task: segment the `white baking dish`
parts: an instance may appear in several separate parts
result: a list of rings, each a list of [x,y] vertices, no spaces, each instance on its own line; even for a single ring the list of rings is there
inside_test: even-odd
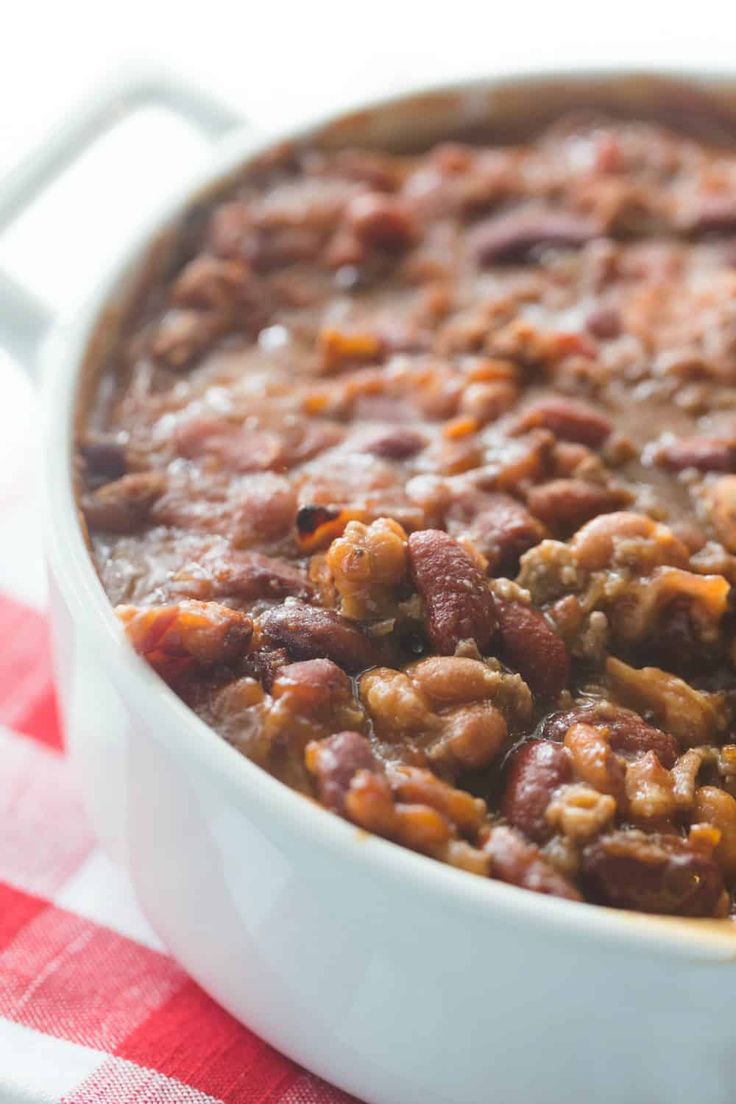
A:
[[[237,754],[185,707],[128,647],[94,572],[77,522],[70,475],[73,429],[81,397],[116,329],[132,283],[151,258],[150,243],[203,187],[208,191],[280,134],[257,138],[237,128],[219,141],[209,164],[143,227],[74,318],[53,325],[42,347],[49,565],[58,675],[68,739],[100,837],[129,872],[146,914],[173,954],[211,995],[280,1050],[371,1104],[563,1104],[580,1101],[615,1104],[733,1104],[736,1081],[736,931],[730,923],[653,918],[543,897],[465,874],[358,831],[292,792]],[[711,96],[725,119],[736,118],[736,82],[722,77],[646,77],[612,72],[571,76],[533,75],[424,93],[372,106],[309,129],[314,140],[334,145],[438,138],[461,122],[531,118],[600,100],[631,111],[663,104],[690,111],[703,96]],[[189,115],[214,137],[232,128],[232,114],[168,81],[147,78],[113,90],[19,171],[0,198],[0,221],[4,221],[118,110],[157,100]],[[43,312],[27,293],[3,278],[5,338],[27,354],[47,324]]]

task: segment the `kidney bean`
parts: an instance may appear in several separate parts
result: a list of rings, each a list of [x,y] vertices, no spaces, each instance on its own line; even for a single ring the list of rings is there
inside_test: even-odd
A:
[[[363,245],[370,249],[379,249],[391,251],[404,248],[413,241],[416,235],[416,228],[412,211],[407,202],[399,197],[383,193],[369,192],[357,196],[349,202],[346,212],[346,221],[349,228]]]
[[[466,535],[487,560],[489,573],[495,575],[512,573],[517,569],[520,556],[543,539],[544,529],[525,507],[509,495],[501,493],[485,493],[481,491],[469,491],[453,500],[446,516],[446,525],[451,535]]]
[[[282,465],[284,458],[284,447],[281,438],[274,433],[248,429],[241,425],[212,418],[203,417],[190,419],[175,428],[173,440],[178,454],[187,458],[211,457],[226,469],[242,473],[264,471]]]
[[[659,466],[678,472],[688,468],[693,468],[700,471],[707,471],[730,473],[736,472],[736,440],[701,437],[682,438],[658,447],[653,454],[654,462]]]
[[[615,831],[587,845],[582,854],[581,880],[586,893],[593,901],[619,908],[630,908],[645,912],[697,917],[714,916],[721,910],[724,890],[723,879],[716,861],[705,853],[694,849],[678,836],[646,833],[631,829]]]
[[[612,307],[601,306],[592,311],[586,319],[586,328],[593,336],[601,340],[611,340],[617,338],[622,332],[623,328],[621,316],[618,310]]]
[[[242,200],[233,200],[221,204],[213,211],[207,232],[207,243],[214,253],[221,257],[240,259],[248,253],[251,240],[255,234],[249,205]]]
[[[96,486],[118,479],[127,473],[128,465],[125,445],[113,438],[100,436],[86,440],[80,447],[79,451],[85,463],[85,474],[88,485]]]
[[[201,254],[188,263],[178,276],[171,289],[171,300],[176,306],[203,310],[231,311],[239,303],[244,303],[250,279],[250,268],[242,261],[220,259]]]
[[[200,563],[187,566],[172,579],[172,588],[179,594],[187,594],[195,598],[234,597],[245,601],[292,596],[307,600],[313,597],[314,589],[299,567],[291,564],[284,560],[253,551],[242,551],[228,547],[223,550],[216,550],[206,555]]]
[[[425,437],[418,432],[404,426],[388,427],[384,431],[379,431],[360,444],[359,450],[386,459],[398,461],[410,458],[425,448],[427,442]]]
[[[718,233],[729,233],[736,230],[736,202],[730,189],[724,191],[705,193],[699,196],[687,220],[687,229],[693,234]]]
[[[541,728],[544,738],[563,742],[567,731],[573,725],[579,722],[607,728],[610,745],[615,752],[632,757],[651,751],[655,753],[663,766],[670,770],[679,755],[679,746],[675,737],[647,723],[634,712],[606,703],[602,703],[549,715]]]
[[[545,815],[553,794],[558,787],[572,781],[572,771],[568,752],[562,745],[549,740],[533,740],[524,744],[515,751],[509,761],[509,771],[500,810],[511,825],[519,829],[534,842],[543,843],[553,834],[553,830]]]
[[[314,741],[307,746],[305,759],[308,769],[315,779],[320,803],[340,814],[345,815],[345,802],[352,781],[358,770],[379,771],[378,763],[365,736],[353,731],[342,731],[319,741]]]
[[[424,602],[428,635],[435,649],[442,654],[452,654],[461,641],[473,639],[481,651],[490,642],[497,625],[494,599],[480,570],[458,543],[445,532],[438,530],[423,530],[410,535],[407,546],[411,577]]]
[[[612,425],[609,419],[599,410],[582,401],[561,397],[542,400],[527,409],[513,428],[517,435],[539,427],[547,429],[560,439],[585,445],[592,448],[599,448],[611,433]]]
[[[496,603],[502,656],[511,668],[518,671],[530,687],[534,695],[546,700],[554,699],[568,683],[570,672],[569,656],[565,644],[547,622],[543,614],[535,607],[512,601],[502,601],[497,598]]]
[[[190,309],[172,308],[162,316],[152,337],[151,352],[155,360],[173,371],[181,371],[188,367],[211,346],[216,339],[227,329],[228,324],[227,317],[218,312],[206,312]]]
[[[116,480],[104,484],[82,498],[81,505],[88,524],[92,529],[120,534],[134,533],[148,523],[152,507],[165,490],[166,478],[163,472],[151,471],[127,474]]]
[[[262,685],[266,690],[270,690],[281,668],[290,664],[289,656],[284,648],[264,649],[252,652],[245,658],[243,666],[247,673]]]
[[[377,663],[379,658],[377,645],[363,634],[360,629],[333,611],[318,608],[296,601],[289,601],[280,606],[264,611],[256,622],[259,636],[267,645],[285,648],[292,658],[305,660],[326,657],[351,673],[360,671]]]
[[[622,488],[610,487],[573,478],[563,478],[532,487],[527,496],[527,505],[532,514],[555,532],[566,534],[593,518],[619,510],[631,501],[631,494]]]
[[[483,849],[491,857],[491,877],[539,893],[578,901],[583,899],[572,882],[554,868],[543,856],[536,845],[525,840],[523,836],[513,828],[499,825],[492,828]]]
[[[242,485],[233,517],[233,534],[235,542],[242,547],[255,542],[264,543],[276,541],[286,536],[293,529],[298,507],[296,490],[284,476],[267,472],[251,475]]]
[[[470,249],[481,265],[523,261],[535,250],[545,247],[579,248],[598,235],[597,227],[586,217],[575,213],[538,208],[511,210],[484,220],[477,225],[470,234]]]

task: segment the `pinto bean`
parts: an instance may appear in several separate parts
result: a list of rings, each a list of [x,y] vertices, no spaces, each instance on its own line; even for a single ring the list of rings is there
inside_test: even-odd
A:
[[[715,857],[725,875],[730,879],[736,878],[736,799],[724,790],[714,786],[702,786],[696,790],[691,819],[693,823],[706,823],[718,829],[720,838],[715,850]]]
[[[484,767],[497,757],[507,743],[508,727],[502,712],[487,700],[460,707],[447,716],[441,734],[429,747],[427,753],[430,760],[441,767],[458,770],[472,770]]]
[[[340,599],[340,612],[352,620],[375,620],[397,615],[396,589],[406,580],[407,562],[407,535],[398,523],[388,518],[379,518],[369,526],[357,521],[349,521],[342,536],[332,541],[326,554],[326,563],[332,575],[332,579]]]
[[[720,478],[711,486],[705,490],[705,499],[710,517],[719,539],[729,552],[736,553],[736,475],[725,475]]]
[[[592,518],[619,510],[631,501],[631,494],[623,488],[612,487],[575,478],[562,478],[532,487],[527,496],[527,505],[532,514],[556,533],[567,534]]]
[[[205,667],[231,663],[243,657],[248,649],[252,632],[252,620],[244,614],[214,602],[186,600],[176,604],[143,608],[130,605],[117,606],[115,611],[125,628],[126,635],[137,652],[141,655],[169,682],[197,665]]]
[[[570,662],[565,644],[547,622],[543,614],[534,607],[511,601],[502,601],[496,598],[496,606],[502,655],[509,666],[518,671],[537,697],[547,700],[554,699],[569,682]]]
[[[545,247],[579,248],[597,236],[598,231],[594,223],[586,217],[572,212],[556,211],[540,207],[536,208],[512,210],[481,221],[470,234],[470,244],[473,254],[481,265],[525,261],[533,251]]]
[[[599,793],[596,789],[584,783],[574,783],[562,787],[555,792],[546,812],[547,820],[554,830],[569,841],[579,844],[593,838],[609,825],[616,813],[616,801],[611,795]]]
[[[669,821],[676,811],[676,795],[674,791],[674,778],[662,765],[654,752],[650,751],[627,765],[625,780],[628,818],[635,823],[661,823]]]
[[[611,656],[605,665],[611,691],[623,704],[652,714],[653,719],[685,746],[711,743],[724,722],[717,708],[718,697],[696,689],[673,674],[654,667],[636,669]]]
[[[593,901],[619,908],[630,908],[645,912],[697,917],[721,915],[724,893],[723,879],[716,860],[694,849],[678,836],[653,834],[632,829],[615,831],[589,844],[583,851],[581,867],[581,880],[586,893]]]
[[[665,526],[657,523],[645,515],[626,511],[620,511],[597,517],[583,525],[569,542],[579,566],[590,572],[602,570],[614,561],[618,545],[631,542],[647,542],[648,566],[663,563],[684,567],[690,559],[687,547]]]
[[[656,464],[669,470],[678,472],[690,468],[706,472],[718,472],[731,473],[736,472],[736,440],[701,437],[682,438],[660,446],[653,451],[653,459]]]
[[[487,493],[480,491],[470,491],[454,500],[446,514],[446,524],[451,536],[466,536],[488,561],[488,572],[494,575],[511,573],[517,569],[520,556],[544,538],[544,529],[525,507],[509,495],[501,493]]]
[[[284,647],[293,658],[303,660],[326,657],[351,673],[373,666],[378,660],[377,646],[355,626],[331,610],[320,609],[297,601],[288,601],[261,613],[256,623],[258,635],[266,645]]]
[[[427,698],[436,710],[494,698],[500,693],[504,678],[502,673],[475,659],[459,656],[434,656],[414,662],[406,668],[406,674]]]
[[[424,530],[411,534],[408,543],[409,566],[412,579],[424,602],[428,635],[435,649],[443,654],[452,654],[460,642],[473,639],[480,650],[488,645],[495,631],[497,623],[494,599],[480,570],[470,557],[454,539],[440,530]]]
[[[543,856],[536,845],[529,842],[516,830],[502,825],[497,825],[491,829],[483,848],[491,857],[491,877],[542,894],[556,896],[572,900],[582,900],[581,895],[572,882],[557,871]]]
[[[532,429],[541,427],[547,429],[560,439],[577,443],[593,448],[599,448],[612,432],[612,423],[601,411],[581,401],[561,397],[541,400],[526,410],[513,428],[515,434],[525,433]]]
[[[485,381],[471,382],[463,390],[460,400],[459,409],[461,414],[474,417],[480,425],[485,425],[496,420],[514,405],[519,395],[518,386],[511,380],[500,379]]]
[[[587,783],[600,792],[609,794],[619,801],[623,802],[624,792],[624,770],[611,748],[607,732],[584,723],[576,723],[566,732],[564,744],[570,754],[573,772],[580,780]]]
[[[359,687],[361,699],[370,714],[376,729],[384,739],[405,732],[422,732],[439,727],[440,721],[433,713],[420,687],[416,686],[407,674],[390,668],[376,667],[361,676]]]
[[[501,811],[512,826],[520,830],[534,842],[543,843],[551,836],[553,830],[545,815],[555,789],[572,780],[572,770],[569,753],[562,745],[549,740],[534,740],[523,744],[513,755],[510,761],[508,777],[501,805]]]
[[[432,807],[445,816],[463,833],[470,836],[474,835],[481,827],[486,815],[486,806],[484,801],[462,790],[457,789],[440,779],[430,771],[419,768],[402,766],[395,769],[390,777],[393,790],[400,801],[411,804],[422,804]]]
[[[344,815],[346,798],[353,778],[361,770],[375,772],[380,770],[367,738],[354,731],[343,731],[307,745],[305,756],[306,767],[314,777],[320,802],[334,811]]]

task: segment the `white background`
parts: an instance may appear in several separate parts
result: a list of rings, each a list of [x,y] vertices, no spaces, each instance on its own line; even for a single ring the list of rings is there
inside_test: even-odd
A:
[[[260,127],[295,119],[381,92],[417,83],[541,66],[564,69],[594,64],[718,66],[736,71],[736,3],[711,0],[686,5],[673,0],[621,0],[604,4],[573,0],[502,0],[438,2],[286,0],[181,0],[177,3],[131,0],[113,4],[100,0],[4,0],[0,49],[0,177],[60,119],[127,61],[159,63],[193,78],[239,108]],[[139,214],[200,152],[198,142],[190,135],[153,119],[107,144],[0,242],[0,261],[60,309],[69,310],[85,288],[93,285],[100,262],[123,241]],[[35,456],[33,394],[7,358],[0,356],[0,586],[12,585],[33,600],[42,600],[43,586],[37,549],[38,509],[30,489]]]

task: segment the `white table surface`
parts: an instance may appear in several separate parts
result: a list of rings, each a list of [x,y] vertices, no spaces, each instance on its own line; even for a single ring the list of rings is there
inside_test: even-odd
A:
[[[662,0],[619,0],[615,5],[563,0],[553,3],[455,0],[447,5],[415,0],[373,0],[368,4],[329,0],[245,0],[196,3],[131,0],[113,6],[97,0],[6,0],[0,41],[0,176],[61,117],[68,106],[88,94],[122,64],[136,60],[163,64],[212,89],[262,126],[305,117],[349,101],[416,83],[544,65],[561,69],[601,64],[718,66],[736,71],[736,5],[730,0],[701,0],[693,6]],[[118,246],[143,205],[150,203],[192,157],[199,156],[198,143],[191,135],[153,120],[109,142],[0,241],[0,262],[60,309],[67,309],[92,284],[101,259]],[[44,583],[39,550],[39,512],[31,477],[40,446],[34,432],[34,395],[11,361],[0,352],[0,582],[38,604],[43,602]]]

